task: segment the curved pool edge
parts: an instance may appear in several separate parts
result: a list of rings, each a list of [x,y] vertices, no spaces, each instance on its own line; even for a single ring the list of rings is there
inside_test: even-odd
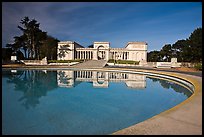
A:
[[[112,133],[112,135],[201,135],[202,133],[202,77],[195,76],[191,75],[178,73],[174,72],[159,71],[153,70],[138,69],[126,68],[95,68],[81,69],[77,68],[77,70],[84,70],[115,71],[123,71],[128,73],[132,72],[136,72],[151,73],[164,75],[176,77],[188,81],[192,84],[193,84],[195,89],[193,95],[192,95],[187,99],[181,103],[172,108],[150,118],[144,121],[121,130]],[[56,69],[69,70],[76,70],[75,68],[58,68]],[[41,68],[44,69],[48,69],[49,71],[49,68]],[[52,67],[51,70],[53,69]]]
[[[194,93],[193,95],[186,100],[172,108],[161,113],[140,123],[131,126],[113,133],[111,134],[117,135],[115,134],[122,135],[201,135],[202,133],[202,79],[201,77],[184,74],[161,71],[145,70],[140,70],[132,69],[132,71],[137,71],[148,72],[158,74],[166,75],[180,78],[188,81],[193,84],[195,88]],[[122,70],[126,70],[128,69],[124,69]]]

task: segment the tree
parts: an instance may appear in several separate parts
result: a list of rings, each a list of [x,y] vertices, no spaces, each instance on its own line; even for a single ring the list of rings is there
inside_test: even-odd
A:
[[[23,34],[26,38],[24,40],[27,45],[28,50],[29,49],[28,53],[28,57],[35,59],[39,58],[39,46],[41,45],[41,41],[46,39],[46,32],[43,32],[39,27],[40,23],[36,23],[38,22],[34,19],[33,18],[30,22],[30,19],[28,17],[24,17],[24,19],[22,19],[20,23],[24,26],[23,27],[19,26],[18,27],[23,33]]]
[[[180,62],[181,60],[181,62],[188,61],[190,60],[192,55],[189,54],[190,48],[187,40],[178,40],[177,42],[172,45],[172,56],[178,58],[176,59]]]
[[[172,51],[171,44],[167,44],[163,46],[160,52],[161,56],[162,54],[163,60],[164,61],[171,61],[172,53]]]
[[[178,58],[178,61],[187,62],[201,62],[202,60],[202,28],[198,28],[194,30],[193,33],[191,33],[190,37],[185,40],[179,40],[174,44],[172,45],[173,55],[173,56]]]
[[[147,58],[148,62],[155,62],[162,61],[162,57],[160,53],[160,51],[152,51],[148,53],[147,54]]]
[[[173,45],[169,44],[164,45],[160,51],[152,51],[148,53],[148,61],[170,61],[170,60],[172,57],[176,57],[177,58],[179,62],[202,62],[202,28],[197,28],[191,33],[190,37],[185,40],[184,39],[176,41]],[[162,59],[160,60],[160,59],[162,55]]]
[[[93,48],[94,47],[93,43],[92,45],[89,45],[88,48]]]
[[[20,23],[24,25],[24,28],[20,26],[17,27],[23,32],[24,40],[25,44],[26,42],[26,46],[28,50],[28,53],[27,58],[31,57],[30,56],[31,50],[32,50],[31,43],[29,42],[31,42],[29,33],[28,29],[27,29],[29,25],[28,26],[30,19],[28,17],[24,17],[24,19],[22,19]],[[24,49],[26,49],[25,46]]]
[[[20,35],[21,39],[20,37],[21,42],[20,42],[22,46],[22,48],[24,51],[25,58],[28,58],[27,52],[28,48],[28,46],[26,42],[27,42],[27,38],[25,34],[24,33],[21,37]]]
[[[10,44],[7,44],[6,46],[12,49],[13,53],[11,54],[17,53],[22,56],[20,50],[22,50],[24,51],[24,55],[26,58],[35,59],[39,59],[37,60],[44,58],[45,56],[49,58],[47,59],[57,59],[57,47],[59,40],[51,36],[49,36],[48,37],[47,32],[41,30],[39,26],[40,26],[40,23],[36,23],[38,22],[34,19],[30,20],[29,17],[24,17],[21,21],[22,26],[18,26],[18,28],[24,33],[20,36],[15,36],[14,39],[14,43]]]
[[[37,32],[35,38],[36,36],[35,47],[35,56],[36,54],[35,58],[39,59],[38,60],[43,58],[39,55],[41,55],[40,51],[41,53],[41,48],[44,42],[45,43],[47,39],[47,33],[42,31],[38,31],[40,32]],[[50,48],[49,46],[47,50],[50,50],[51,46]]]
[[[188,40],[189,44],[189,45],[191,49],[190,51],[192,55],[192,60],[190,61],[197,62],[201,62],[202,60],[202,28],[198,28],[194,30],[193,33],[192,32]]]
[[[57,47],[59,40],[51,36],[47,36],[47,39],[45,40],[40,48],[40,58],[44,58],[46,56],[48,60],[56,60],[57,58]]]
[[[4,61],[8,61],[9,60],[10,62],[11,56],[13,52],[12,48],[2,48],[2,60]]]
[[[10,44],[6,44],[6,47],[10,48],[14,51],[13,52],[12,54],[16,54],[18,50],[19,51],[21,47],[21,45],[19,40],[20,38],[16,36],[15,38],[14,36],[14,43]]]

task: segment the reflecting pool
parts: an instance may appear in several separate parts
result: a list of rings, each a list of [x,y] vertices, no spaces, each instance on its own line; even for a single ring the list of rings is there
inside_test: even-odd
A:
[[[182,102],[192,95],[192,93],[182,85],[175,82],[156,78],[147,75],[126,73],[114,72],[86,71],[56,70],[2,70],[2,134],[24,134],[22,135],[31,134],[35,135],[52,134],[110,134],[118,130],[125,128],[143,121],[171,108],[176,105]]]

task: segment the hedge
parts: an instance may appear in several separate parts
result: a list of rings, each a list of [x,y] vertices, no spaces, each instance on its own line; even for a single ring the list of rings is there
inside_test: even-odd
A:
[[[110,63],[123,64],[130,64],[139,65],[139,61],[125,60],[117,60],[111,59],[107,62]]]
[[[195,64],[194,68],[196,68],[198,70],[202,70],[202,63],[198,63],[196,64]]]

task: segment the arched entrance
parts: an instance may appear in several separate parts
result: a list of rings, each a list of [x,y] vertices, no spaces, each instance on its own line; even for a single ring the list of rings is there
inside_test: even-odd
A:
[[[97,59],[100,60],[105,60],[106,56],[106,52],[105,51],[104,46],[100,45],[99,47],[98,45],[97,52]]]

